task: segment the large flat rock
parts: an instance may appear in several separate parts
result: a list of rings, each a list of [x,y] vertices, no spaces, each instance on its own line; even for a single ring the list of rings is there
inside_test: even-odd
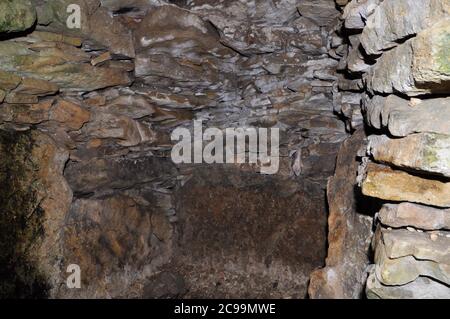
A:
[[[450,135],[450,98],[417,99],[414,102],[396,95],[383,96],[377,95],[370,98],[366,96],[363,100],[363,106],[366,112],[366,119],[369,125],[375,128],[379,129],[383,127],[388,127],[389,132],[394,136],[402,137],[414,133],[434,133]]]
[[[345,6],[342,18],[345,20],[345,27],[348,29],[362,29],[366,26],[366,21],[370,15],[374,13],[381,1],[379,0],[364,0],[362,1],[352,1],[347,5]]]
[[[436,23],[431,27],[419,33],[412,43],[413,53],[413,63],[412,72],[416,85],[419,89],[423,89],[433,93],[444,93],[448,94],[450,91],[450,52],[449,48],[450,44],[450,15],[447,11],[446,18]],[[448,1],[444,2],[450,6]]]
[[[389,258],[385,243],[378,243],[375,253],[375,272],[380,282],[386,285],[403,285],[412,282],[421,276],[424,276],[433,278],[448,285],[450,284],[450,265],[436,262],[431,260],[423,260],[417,259],[413,256],[409,255],[397,258]]]
[[[303,1],[298,5],[298,9],[301,15],[310,19],[320,26],[326,26],[331,24],[337,19],[339,15],[339,11],[336,9],[334,1],[326,0],[310,0],[308,1]]]
[[[388,117],[388,123],[387,125],[390,133],[395,136],[405,136],[412,133],[416,133],[425,132],[450,135],[450,98],[437,98],[435,99],[431,99],[421,100],[419,104],[405,108],[394,108],[390,110],[388,116],[382,114],[383,120]],[[390,99],[391,96],[387,98]]]
[[[427,206],[410,203],[404,202],[406,203],[394,204],[385,204],[380,211],[378,217],[380,221],[383,225],[389,226],[397,228],[411,226],[420,229],[429,230],[450,229],[450,209],[439,209]]]
[[[385,135],[373,135],[369,137],[369,144],[368,148],[370,153],[376,161],[392,164],[396,166],[450,177],[450,135],[435,134],[429,133],[419,133],[410,135],[403,138],[391,138]]]
[[[361,42],[366,52],[370,55],[377,55],[390,48],[397,46],[400,41],[414,35],[427,28],[440,19],[448,16],[450,12],[450,4],[448,1],[436,0],[385,0],[376,8],[374,13],[368,17],[366,24],[361,37]]]
[[[359,163],[354,155],[364,144],[364,130],[360,129],[344,142],[339,152],[334,176],[328,180],[327,191],[329,211],[328,224],[328,253],[325,267],[312,273],[308,290],[310,297],[314,299],[345,298],[360,298],[364,290],[365,276],[365,269],[369,263],[368,254],[370,239],[372,235],[372,218],[358,213],[354,190],[356,183],[355,173]]]
[[[391,286],[383,285],[377,278],[374,272],[371,272],[367,281],[366,294],[369,299],[446,299],[450,298],[450,287],[429,278],[423,277],[419,277],[414,281],[405,285],[399,286]]]
[[[430,233],[414,231],[412,230],[403,229],[387,230],[388,229],[382,231],[382,239],[387,257],[391,259],[395,259],[404,257],[411,256],[418,260],[424,260],[433,261],[445,265],[450,266],[450,238],[446,237],[447,232],[441,232],[439,236],[436,232],[432,237]]]
[[[364,195],[392,201],[407,201],[442,207],[450,207],[450,182],[426,178],[398,170],[394,170],[389,167],[372,163],[368,163],[367,174],[362,186],[362,191]]]
[[[128,74],[122,70],[115,68],[101,67],[97,67],[85,62],[89,61],[89,57],[85,52],[78,48],[72,46],[59,43],[46,43],[42,48],[34,48],[32,43],[11,41],[2,41],[0,44],[0,69],[7,72],[10,72],[17,76],[30,77],[39,79],[41,91],[44,83],[47,91],[49,84],[45,84],[44,80],[57,85],[61,90],[76,91],[91,91],[103,88],[119,85],[127,85],[132,82]],[[38,80],[34,80],[35,85]]]
[[[118,55],[132,58],[135,57],[135,52],[131,30],[119,18],[109,11],[107,7],[100,6],[100,0],[92,0],[88,1],[80,0],[66,0],[50,1],[43,3],[36,0],[32,0],[38,11],[38,22],[39,28],[79,36],[86,40],[89,40],[90,44],[96,47],[108,48],[111,52]],[[81,21],[80,28],[69,28],[67,22],[72,12],[68,10],[69,5],[77,5],[80,7]]]
[[[183,274],[190,289],[187,297],[222,297],[301,298],[306,296],[310,272],[322,264],[326,254],[326,229],[327,219],[324,210],[325,199],[322,191],[311,183],[275,178],[268,179],[231,168],[225,170],[219,166],[209,168],[205,167],[197,168],[193,177],[177,193],[176,202],[179,232],[179,251],[174,258],[179,273]]]
[[[35,9],[29,0],[16,0],[12,1],[0,1],[0,33],[7,33],[24,31],[32,27],[36,20],[36,11]]]
[[[369,91],[384,94],[391,94],[397,92],[412,96],[434,93],[439,94],[448,93],[450,90],[450,80],[449,53],[448,47],[450,39],[448,35],[450,31],[450,19],[444,19],[429,28],[421,32],[414,38],[409,40],[395,48],[384,53],[365,76],[365,78]]]

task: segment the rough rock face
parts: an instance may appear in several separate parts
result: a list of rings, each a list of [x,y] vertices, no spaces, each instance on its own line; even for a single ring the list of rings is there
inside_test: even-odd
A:
[[[370,138],[369,151],[376,161],[390,163],[399,167],[408,168],[450,177],[450,135],[428,133],[410,134],[403,138],[392,139],[384,135],[378,136],[373,136]]]
[[[411,96],[415,96],[428,93],[441,94],[447,93],[450,89],[449,80],[450,69],[448,63],[447,55],[449,43],[448,35],[450,31],[450,18],[439,20],[429,28],[418,33],[417,36],[403,43],[382,55],[374,66],[366,74],[365,79],[369,92],[373,94],[390,94],[398,92]],[[430,51],[429,47],[434,48]]]
[[[0,297],[101,298],[246,297],[287,298],[345,298],[401,298],[450,298],[449,222],[450,194],[449,41],[450,9],[448,0],[258,0],[254,1],[176,0],[0,0],[0,154],[3,160],[0,164]],[[174,144],[170,136],[178,127],[194,133],[194,119],[222,134],[229,128],[278,128],[280,133],[279,168],[275,174],[261,174],[262,160],[255,164],[177,164],[170,159]],[[68,265],[77,264],[81,271],[81,289],[70,289],[66,284]],[[73,25],[69,4],[80,7],[80,28]],[[256,154],[254,149],[244,149],[246,159]],[[194,144],[204,143],[194,134]]]
[[[415,228],[429,230],[439,230],[444,229],[448,230],[450,227],[450,220],[449,209],[440,209],[404,202],[399,204],[385,204],[380,211],[378,217],[381,224],[397,228],[406,227],[410,226]]]
[[[449,273],[449,236],[448,229],[450,188],[448,171],[450,157],[448,141],[450,135],[449,70],[449,35],[450,17],[448,1],[411,1],[407,0],[361,1],[350,1],[344,11],[343,23],[351,31],[347,38],[351,44],[343,48],[337,47],[336,52],[344,51],[339,66],[343,73],[338,87],[354,98],[361,97],[361,107],[370,136],[366,154],[359,169],[358,180],[366,202],[372,197],[384,200],[384,205],[374,219],[377,229],[373,240],[374,260],[367,279],[366,292],[368,298],[450,298]],[[362,21],[357,18],[359,13],[365,17]]]
[[[362,185],[362,191],[364,195],[395,201],[407,201],[443,207],[450,207],[450,183],[446,180],[443,181],[408,173],[404,171],[392,169],[388,166],[386,166],[370,163],[367,168],[366,176]]]
[[[363,3],[357,5],[358,1],[352,1],[348,6],[364,9],[371,4],[372,13],[367,18],[366,25],[359,25],[359,29],[363,29],[361,36],[361,43],[365,51],[369,55],[378,55],[389,49],[397,46],[398,42],[413,36],[430,27],[437,21],[448,16],[450,8],[448,1],[434,0],[425,0],[421,1],[407,0],[398,0],[396,1],[376,1],[378,6],[373,6],[374,1],[359,1]],[[347,20],[345,25],[349,27]]]
[[[339,13],[336,9],[335,5],[332,1],[324,0],[314,0],[310,2],[304,1],[298,5],[298,9],[301,15],[311,19],[316,23],[321,26],[328,26],[333,24],[338,17]]]
[[[284,297],[301,298],[305,296],[308,274],[318,265],[322,264],[325,257],[326,225],[326,216],[322,213],[325,209],[325,201],[319,185],[292,182],[284,178],[274,178],[270,180],[237,170],[229,171],[219,179],[212,180],[207,176],[220,176],[220,173],[203,167],[177,195],[177,214],[180,223],[184,225],[183,232],[179,234],[179,252],[174,256],[177,272],[183,274],[186,282],[191,288],[187,296],[192,297],[210,296],[247,298],[252,297],[280,298]],[[217,197],[222,197],[220,203],[215,202]],[[248,286],[254,287],[250,292]],[[260,223],[254,222],[258,220],[265,222]]]
[[[1,223],[1,259],[2,267],[0,273],[2,284],[0,294],[2,298],[14,296],[23,298],[28,297],[40,298],[50,296],[52,287],[58,284],[59,269],[61,260],[61,229],[63,228],[65,215],[68,211],[72,198],[72,192],[62,175],[64,165],[68,157],[68,153],[57,148],[49,137],[37,131],[17,132],[2,131],[0,153],[2,157],[2,163],[0,167],[0,176],[3,187],[0,202],[2,212]]]
[[[365,215],[358,206],[354,191],[356,184],[356,174],[359,163],[355,155],[364,145],[365,131],[361,128],[344,142],[338,155],[335,175],[329,179],[327,190],[329,210],[328,227],[328,253],[326,261],[326,267],[312,273],[308,292],[310,297],[316,299],[320,298],[331,299],[352,299],[361,298],[363,293],[366,279],[366,268],[369,264],[368,254],[372,235],[372,216]]]
[[[365,119],[370,126],[379,129],[386,127],[391,135],[398,137],[403,137],[415,133],[432,133],[450,135],[450,127],[448,124],[450,120],[450,115],[446,111],[450,102],[450,98],[441,98],[408,100],[395,95],[390,95],[386,97],[377,95],[370,97],[366,94],[363,99],[363,109],[365,113]]]
[[[6,216],[1,225],[15,230],[6,235],[19,243],[1,256],[11,277],[1,283],[1,294],[15,296],[19,288],[24,296],[112,298],[227,297],[305,297],[309,275],[313,269],[323,266],[326,253],[326,181],[335,171],[335,159],[341,144],[360,118],[347,127],[334,112],[354,107],[356,101],[337,97],[337,57],[328,51],[338,39],[330,37],[339,13],[333,0],[309,1],[280,0],[236,1],[86,1],[76,0],[32,1],[5,1],[0,2],[0,61],[0,126],[2,137],[1,150],[13,149],[1,171],[2,188],[12,190],[3,194],[1,204]],[[275,175],[261,175],[254,165],[175,165],[170,158],[173,143],[170,138],[173,129],[183,127],[193,131],[193,120],[202,120],[205,128],[280,128],[280,169]],[[81,289],[68,289],[66,283],[68,264],[78,264],[81,270]],[[67,24],[69,4],[80,5],[81,29],[71,29]],[[22,218],[32,216],[26,228],[16,230],[11,224],[16,215]],[[10,261],[19,257],[29,269],[35,269],[27,275]],[[30,238],[39,237],[30,250],[25,248]],[[27,289],[10,285],[14,280]],[[19,164],[29,155],[31,163]]]
[[[5,33],[17,32],[24,31],[32,27],[36,21],[36,12],[33,7],[31,2],[28,0],[18,0],[16,1],[2,1],[0,4],[0,32]]]

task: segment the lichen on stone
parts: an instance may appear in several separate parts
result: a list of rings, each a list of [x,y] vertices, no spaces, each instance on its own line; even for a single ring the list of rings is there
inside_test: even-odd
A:
[[[450,73],[450,32],[446,32],[440,36],[440,38],[437,55],[438,70],[444,74],[449,75]]]
[[[3,32],[9,33],[12,32],[19,32],[27,30],[33,26],[36,20],[36,12],[33,5],[27,0],[0,0],[0,33]]]

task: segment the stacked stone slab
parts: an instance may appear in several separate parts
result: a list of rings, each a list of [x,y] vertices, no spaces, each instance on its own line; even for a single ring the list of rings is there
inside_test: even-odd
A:
[[[375,218],[376,232],[372,242],[374,253],[374,264],[370,269],[366,289],[367,298],[450,298],[450,74],[450,1],[446,0],[375,0],[359,1],[353,0],[345,7],[343,17],[350,45],[346,45],[340,66],[346,77],[340,80],[341,95],[345,89],[363,89],[361,105],[365,123],[373,133],[368,139],[367,153],[360,168],[359,180],[363,195],[383,200],[384,204]]]

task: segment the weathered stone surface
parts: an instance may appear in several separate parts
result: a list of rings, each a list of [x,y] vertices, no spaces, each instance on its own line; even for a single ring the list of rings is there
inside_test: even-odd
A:
[[[111,60],[112,56],[110,52],[106,52],[91,60],[91,64],[94,66],[98,65],[107,61]]]
[[[301,15],[310,19],[320,26],[326,26],[332,24],[337,17],[338,17],[339,13],[336,9],[334,1],[324,0],[312,0],[310,1],[304,1],[298,5],[298,9]]]
[[[386,166],[378,165],[373,163],[369,163],[367,171],[367,175],[362,186],[362,190],[364,195],[370,196],[387,200],[398,201],[407,201],[443,207],[450,207],[450,182],[430,179],[414,175],[409,174],[403,171],[394,170]]]
[[[371,92],[376,92],[386,94],[390,94],[400,92],[412,96],[420,95],[428,93],[448,93],[450,89],[450,70],[448,66],[448,46],[449,40],[448,36],[450,28],[450,19],[444,19],[431,27],[421,32],[414,38],[383,54],[376,64],[374,65],[366,75],[367,86]]]
[[[384,108],[387,104],[386,103],[386,98],[382,96],[378,95],[371,97],[366,94],[364,94],[362,98],[362,110],[364,111],[364,115],[365,123],[374,128],[379,129],[382,127],[381,121],[382,123],[381,113]],[[402,98],[401,101],[405,101]]]
[[[144,142],[151,141],[154,135],[153,131],[146,125],[132,119],[126,116],[114,114],[97,112],[92,116],[92,120],[83,128],[83,133],[94,138],[99,138],[104,139],[108,138],[117,139],[119,144],[125,146],[133,146]]]
[[[177,81],[190,81],[202,87],[222,80],[219,71],[222,61],[211,62],[218,66],[213,68],[209,64],[202,67],[194,64],[176,63],[180,54],[191,54],[193,59],[202,61],[209,52],[214,52],[217,57],[233,57],[235,53],[220,43],[217,34],[207,22],[203,20],[199,16],[174,6],[163,6],[151,12],[146,16],[135,33],[135,42],[138,53],[136,60],[136,75],[141,76],[166,76],[166,70],[162,66],[166,63],[173,64],[173,70],[170,76]],[[161,55],[169,50],[173,45],[174,49],[173,57]],[[180,47],[181,52],[175,48]]]
[[[67,180],[73,191],[81,194],[90,193],[97,191],[101,192],[105,188],[111,188],[115,189],[126,188],[130,188],[134,185],[154,181],[160,181],[166,179],[170,179],[170,176],[176,175],[175,167],[172,163],[159,158],[150,157],[141,159],[111,158],[104,159],[102,158],[92,159],[91,161],[78,163],[74,162],[69,163],[65,172]]]
[[[413,51],[413,66],[412,70],[414,75],[414,79],[418,88],[425,88],[432,92],[449,94],[450,90],[450,54],[449,50],[450,44],[450,4],[447,0],[446,3],[448,10],[446,14],[447,18],[435,24],[431,27],[419,33],[412,43]]]
[[[0,167],[0,182],[2,186],[2,193],[0,203],[2,212],[0,225],[1,229],[1,252],[0,256],[1,262],[0,272],[2,277],[0,295],[5,298],[14,295],[21,298],[45,298],[52,294],[51,289],[60,283],[53,280],[60,274],[58,270],[62,255],[58,245],[59,235],[72,198],[72,192],[62,176],[62,171],[69,155],[66,151],[57,149],[49,137],[39,132],[15,132],[9,133],[2,130],[0,134],[0,151],[2,159]]]
[[[450,98],[441,98],[427,99],[411,101],[394,95],[389,95],[388,97],[378,96],[371,98],[365,98],[363,103],[366,114],[367,121],[371,126],[379,129],[384,126],[388,127],[389,131],[392,135],[401,137],[409,135],[413,133],[433,133],[450,135],[450,112],[448,112],[450,105]]]
[[[341,18],[345,20],[345,27],[348,29],[363,29],[365,26],[369,16],[373,14],[375,10],[381,2],[380,0],[362,0],[358,1],[352,1],[347,5],[345,7]]]
[[[133,12],[136,10],[144,10],[144,9],[149,7],[149,2],[146,0],[101,0],[101,5],[106,8],[107,8],[112,12],[117,12],[121,10],[127,9]]]
[[[135,55],[131,31],[119,21],[119,19],[109,12],[108,9],[100,6],[100,0],[92,0],[88,1],[80,0],[59,0],[45,3],[38,8],[38,22],[41,26],[41,29],[66,33],[81,37],[90,41],[94,46],[107,47],[115,54],[133,58]],[[67,25],[67,21],[71,12],[67,11],[68,6],[72,4],[80,6],[81,18],[82,22],[80,26],[82,28],[69,29]]]
[[[326,216],[320,213],[325,203],[323,193],[318,186],[308,182],[299,182],[276,178],[265,182],[263,176],[256,176],[234,168],[226,169],[225,175],[219,166],[213,167],[198,167],[195,174],[177,193],[177,213],[179,230],[182,235],[179,242],[180,248],[179,253],[176,257],[177,272],[184,276],[189,291],[186,297],[212,296],[227,297],[268,297],[302,298],[306,295],[309,273],[315,268],[321,265],[326,253]],[[316,248],[313,251],[308,248],[312,242]],[[265,223],[254,223],[262,218]]]
[[[399,204],[385,204],[380,211],[378,217],[380,221],[383,225],[389,226],[397,228],[411,226],[419,229],[430,230],[434,230],[445,229],[450,230],[450,209],[438,209],[426,206],[410,203],[401,203]]]
[[[386,163],[392,164],[399,167],[405,168],[409,168],[414,170],[428,172],[445,176],[450,177],[450,135],[435,134],[429,133],[410,134],[408,137],[392,139],[385,135],[373,135],[369,137],[369,143],[368,148],[369,152],[376,161]]]
[[[429,27],[437,21],[442,18],[448,17],[450,13],[450,5],[448,1],[434,0],[424,0],[420,1],[410,0],[385,0],[376,8],[373,14],[367,20],[367,26],[364,28],[361,39],[362,44],[366,52],[371,55],[375,55],[380,54],[384,51],[397,45],[400,41],[412,36]]]
[[[336,3],[340,6],[344,6],[348,4],[351,0],[336,0]]]
[[[82,32],[102,44],[107,46],[113,53],[131,58],[135,57],[135,51],[133,43],[133,39],[131,31],[119,22],[117,18],[113,17],[103,8],[99,8],[94,14],[90,16],[89,25],[87,29]]]
[[[78,264],[83,271],[83,291],[75,291],[61,285],[56,293],[60,297],[90,297],[103,296],[113,293],[112,297],[119,297],[123,294],[138,295],[132,290],[138,290],[139,286],[135,288],[135,282],[150,274],[150,269],[145,270],[146,265],[149,265],[156,248],[151,241],[152,231],[151,217],[153,212],[142,208],[131,198],[121,195],[100,200],[88,199],[77,199],[72,205],[67,222],[70,227],[65,227],[63,234],[63,246],[66,263]],[[85,236],[78,236],[81,232]]]
[[[0,116],[1,120],[7,122],[11,122],[19,124],[38,124],[49,120],[49,112],[53,103],[53,100],[46,100],[39,103],[33,104],[20,104],[16,105],[10,104],[4,104],[2,107],[2,112]]]
[[[365,81],[370,92],[385,93],[392,94],[395,90],[403,93],[417,91],[416,94],[424,93],[424,91],[416,88],[414,84],[414,79],[411,73],[413,54],[411,43],[414,40],[410,40],[396,48],[384,53],[378,61],[369,71],[365,76]]]
[[[61,233],[66,221],[65,217],[69,211],[73,196],[72,191],[63,175],[64,168],[69,156],[68,152],[64,149],[58,148],[53,140],[44,134],[35,132],[35,147],[31,156],[39,163],[40,168],[37,173],[38,193],[38,198],[41,198],[40,206],[45,213],[42,220],[42,231],[44,235],[41,243],[36,246],[36,252],[38,255],[39,267],[46,276],[46,280],[50,289],[49,296],[53,295],[54,289],[60,285],[61,281],[58,280],[61,273],[59,268],[63,259],[63,254],[60,245]],[[65,281],[64,274],[61,282]]]
[[[21,82],[14,91],[16,93],[30,95],[42,96],[55,94],[59,90],[58,86],[50,82],[42,80],[31,78],[23,78]]]
[[[17,104],[5,104],[3,107],[2,114],[0,117],[3,121],[19,124],[42,124],[51,121],[55,121],[66,130],[79,130],[90,118],[90,113],[75,103],[60,99],[55,102],[55,99],[50,98],[42,100],[38,103],[30,104],[25,104],[21,103]]]
[[[7,0],[0,2],[0,33],[5,33],[25,31],[33,26],[36,20],[36,12],[34,8],[29,0],[15,0],[13,1]]]
[[[13,72],[17,75],[30,76],[51,82],[57,85],[62,89],[74,91],[90,91],[111,86],[129,84],[130,80],[127,74],[116,69],[101,67],[94,67],[86,63],[80,63],[83,58],[84,52],[78,49],[73,48],[73,51],[67,51],[57,48],[43,48],[37,51],[32,49],[29,44],[16,42],[2,41],[0,44],[0,68],[5,71]],[[80,54],[78,57],[74,54]]]
[[[0,88],[4,89],[5,90],[12,90],[16,88],[20,83],[21,82],[21,78],[13,73],[0,71]]]
[[[429,260],[449,266],[450,264],[450,238],[446,237],[446,233],[442,231],[442,234],[434,236],[434,240],[431,239],[429,233],[420,232],[403,229],[397,230],[383,230],[382,238],[387,257],[393,259],[409,256],[413,256],[416,260]]]
[[[369,217],[358,214],[354,189],[356,182],[356,172],[359,163],[354,156],[364,144],[364,130],[360,129],[344,142],[338,155],[335,174],[328,182],[327,193],[329,210],[328,225],[328,254],[326,260],[326,267],[312,273],[308,290],[310,297],[315,299],[322,298],[360,298],[363,292],[366,279],[365,269],[369,263],[368,256],[371,234],[372,219]]]
[[[10,104],[34,104],[38,103],[38,97],[33,95],[23,94],[13,92],[6,95],[6,102]]]
[[[134,119],[139,119],[148,116],[152,115],[155,111],[155,106],[149,102],[149,100],[142,96],[132,95],[122,95],[110,101],[108,104],[102,107],[102,111],[109,113],[127,116]]]
[[[450,133],[449,103],[447,97],[450,90],[450,75],[448,71],[449,51],[450,2],[438,0],[415,1],[411,0],[356,1],[349,2],[344,9],[342,29],[337,30],[335,34],[346,34],[344,41],[331,41],[332,50],[329,55],[340,60],[337,69],[343,73],[338,85],[340,90],[353,92],[334,92],[335,110],[349,121],[351,108],[343,100],[354,93],[362,93],[362,113],[371,133],[367,150],[358,153],[362,158],[358,178],[363,194],[387,202],[404,202],[398,204],[386,203],[377,216],[378,227],[374,238],[375,260],[366,287],[366,293],[368,298],[450,298],[449,282],[450,266],[447,231],[449,219],[447,209],[437,207],[450,207],[450,161]],[[362,78],[365,88],[356,84]],[[367,196],[361,204],[370,204]],[[373,164],[371,160],[388,165]]]
[[[423,259],[418,259],[411,255],[397,258],[390,258],[388,254],[386,245],[383,238],[383,242],[378,242],[375,252],[375,273],[380,282],[386,285],[403,285],[411,282],[415,280],[420,276],[424,276],[433,278],[448,285],[450,284],[450,264],[439,263],[431,260]],[[418,253],[420,256],[420,242],[417,248],[411,247],[408,242],[400,242],[398,245],[404,244],[403,250],[407,250],[410,246],[412,249],[412,253]],[[437,245],[439,246],[434,248],[442,249],[442,245]],[[435,253],[446,253],[439,250]],[[392,244],[392,241],[388,243]],[[448,245],[448,243],[443,244]],[[397,248],[397,250],[402,250]]]
[[[79,37],[75,37],[59,33],[43,31],[33,31],[32,33],[27,35],[27,37],[28,41],[38,43],[39,41],[52,42],[61,43],[76,47],[81,47],[83,42],[83,39]]]
[[[419,277],[414,281],[402,286],[386,286],[379,282],[374,272],[372,272],[367,282],[366,292],[368,299],[446,299],[450,298],[450,288],[446,285],[425,277]]]
[[[362,51],[362,47],[360,46],[360,42],[358,41],[349,49],[349,53],[347,59],[347,68],[349,71],[354,73],[365,72],[370,69],[370,65],[365,62],[364,55]]]
[[[50,114],[50,119],[61,123],[69,128],[69,129],[76,130],[80,129],[85,123],[89,121],[90,117],[90,112],[78,105],[69,101],[63,100],[59,100],[52,108]]]
[[[450,98],[438,98],[434,99],[421,100],[420,103],[407,109],[391,109],[388,114],[388,124],[389,132],[395,136],[405,136],[412,133],[425,132],[450,135],[450,112],[448,112],[450,105]],[[383,113],[383,119],[387,117]]]

